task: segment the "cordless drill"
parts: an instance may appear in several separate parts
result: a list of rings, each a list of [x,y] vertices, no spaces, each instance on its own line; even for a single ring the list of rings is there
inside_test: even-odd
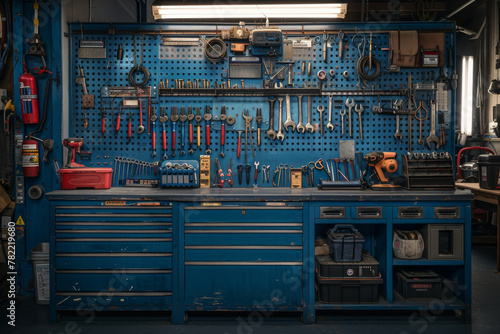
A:
[[[365,155],[364,159],[368,165],[368,166],[373,167],[376,176],[380,183],[371,185],[372,190],[397,190],[401,189],[399,185],[392,185],[385,176],[383,169],[390,173],[395,173],[398,168],[398,164],[396,160],[396,152],[387,152],[375,151],[377,152],[372,152]]]
[[[63,140],[63,146],[65,146],[68,150],[68,154],[66,162],[65,168],[72,168],[85,167],[84,165],[76,163],[75,160],[75,156],[76,150],[78,150],[82,147],[83,143],[83,138],[67,138]]]

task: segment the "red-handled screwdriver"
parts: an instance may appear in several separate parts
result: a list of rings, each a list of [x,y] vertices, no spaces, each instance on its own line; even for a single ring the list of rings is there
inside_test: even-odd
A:
[[[173,105],[171,114],[172,128],[172,156],[175,157],[176,153],[175,154],[176,134],[176,123],[179,119],[178,110],[178,108],[174,106]]]

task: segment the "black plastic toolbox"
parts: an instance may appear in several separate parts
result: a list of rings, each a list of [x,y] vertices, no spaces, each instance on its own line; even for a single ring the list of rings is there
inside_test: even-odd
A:
[[[383,284],[383,280],[380,276],[377,278],[364,278],[354,279],[350,278],[346,279],[340,278],[323,278],[316,276],[317,282],[318,301],[322,303],[341,303],[350,304],[373,303],[377,303],[379,298],[379,286]]]
[[[500,155],[494,155],[482,154],[478,156],[478,163],[480,174],[479,180],[480,188],[489,189],[500,189]]]
[[[409,300],[441,299],[441,280],[440,276],[431,270],[413,271],[399,270],[395,275],[395,283],[396,289],[402,297]]]
[[[330,251],[330,255],[335,262],[359,262],[362,258],[362,248],[366,238],[351,224],[338,224],[327,231],[327,241]]]
[[[379,277],[379,262],[367,251],[363,249],[361,262],[334,262],[330,255],[320,255],[316,256],[316,274],[322,278],[375,278]]]

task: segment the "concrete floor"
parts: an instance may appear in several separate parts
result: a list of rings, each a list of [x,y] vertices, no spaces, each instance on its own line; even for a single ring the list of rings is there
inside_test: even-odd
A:
[[[73,333],[77,334],[96,333],[118,333],[122,334],[133,333],[176,333],[180,334],[189,333],[253,334],[310,333],[354,333],[358,334],[395,333],[403,334],[410,333],[440,334],[447,333],[460,334],[464,333],[491,334],[500,334],[500,275],[493,272],[496,265],[496,248],[492,246],[473,246],[472,259],[472,315],[473,319],[472,324],[465,324],[452,313],[442,314],[437,317],[413,317],[412,312],[390,313],[341,313],[333,316],[327,313],[319,313],[317,323],[313,325],[302,325],[298,314],[280,314],[264,319],[261,324],[257,318],[252,322],[247,321],[249,314],[242,313],[232,314],[190,314],[188,325],[174,326],[162,316],[156,314],[132,313],[119,314],[111,313],[99,314],[92,321],[72,314],[66,314],[59,323],[52,325],[48,323],[48,306],[37,306],[32,298],[24,297],[18,302],[16,328],[7,325],[5,305],[0,309],[0,333],[7,334],[35,333],[40,334]]]

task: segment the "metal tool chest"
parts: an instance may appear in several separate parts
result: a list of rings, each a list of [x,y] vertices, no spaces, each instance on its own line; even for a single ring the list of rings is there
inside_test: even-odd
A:
[[[389,194],[370,191],[344,191],[328,192],[311,189],[287,191],[283,189],[173,190],[166,192],[159,189],[140,189],[133,194],[122,187],[105,191],[83,190],[77,194],[70,191],[55,191],[50,193],[51,221],[52,277],[51,320],[55,321],[58,311],[83,307],[108,310],[171,310],[172,323],[184,323],[191,311],[291,311],[301,313],[304,324],[315,322],[317,310],[430,310],[439,303],[439,310],[461,310],[465,321],[470,321],[471,294],[470,249],[470,207],[471,195],[469,191],[417,192],[402,191]],[[326,229],[338,223],[352,223],[366,238],[364,248],[377,259],[383,283],[377,303],[355,304],[325,304],[317,301],[315,287],[315,239],[324,235]],[[464,260],[403,260],[394,258],[391,245],[393,228],[414,229],[430,224],[460,224],[464,229]],[[455,283],[458,290],[451,291],[446,300],[424,301],[407,301],[394,291],[393,275],[398,269],[411,268],[433,269]],[[111,274],[117,272],[126,279],[125,284],[113,281]],[[90,297],[91,304],[81,305],[83,297]],[[97,294],[111,297],[104,300],[93,299]],[[103,226],[96,235],[95,223]],[[67,238],[77,239],[68,247]],[[125,211],[128,218],[121,217]]]

